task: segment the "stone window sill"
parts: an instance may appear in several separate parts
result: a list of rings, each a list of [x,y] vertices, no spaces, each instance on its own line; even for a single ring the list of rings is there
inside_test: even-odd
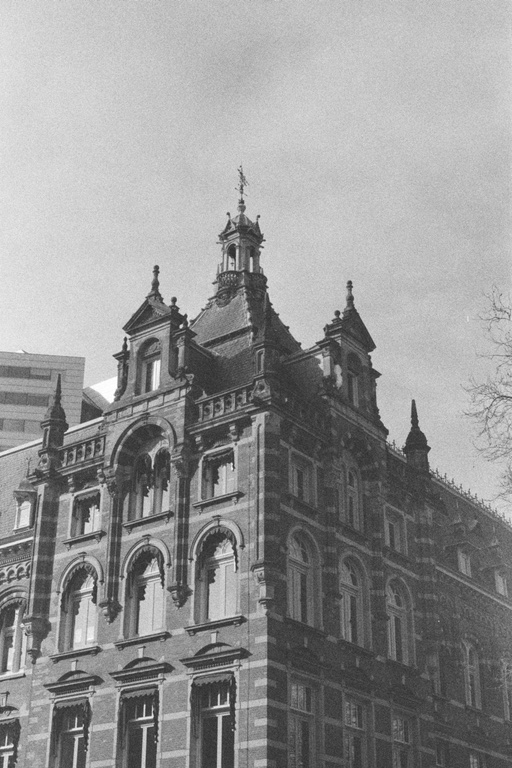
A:
[[[167,523],[174,515],[174,511],[169,510],[158,514],[152,515],[145,517],[137,518],[123,523],[123,527],[130,532],[133,528],[148,525],[165,519]]]
[[[1,674],[0,675],[0,681],[25,677],[26,675],[25,671],[22,669],[15,672],[5,672]]]
[[[244,495],[243,492],[237,490],[230,493],[204,499],[199,500],[191,505],[195,508],[198,508],[202,510],[207,507],[213,505],[224,503],[227,501],[231,501],[235,504],[238,503],[239,498],[240,498]]]
[[[98,645],[93,645],[61,652],[51,655],[50,657],[54,663],[55,663],[61,660],[70,659],[82,656],[91,655],[96,655],[103,649]]]
[[[227,617],[220,619],[214,620],[196,624],[185,627],[186,630],[189,635],[193,635],[199,632],[215,630],[215,629],[233,625],[238,626],[247,620],[243,615],[236,615],[234,616]]]
[[[144,644],[149,642],[160,641],[162,642],[171,637],[171,635],[167,630],[161,631],[124,639],[113,643],[118,650],[121,650],[128,646]]]
[[[71,537],[63,541],[69,550],[72,545],[81,543],[89,541],[95,539],[98,543],[105,534],[107,533],[103,530],[98,530],[92,532]]]

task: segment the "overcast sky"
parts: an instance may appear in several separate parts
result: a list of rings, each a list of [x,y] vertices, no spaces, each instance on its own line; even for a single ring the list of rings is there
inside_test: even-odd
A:
[[[228,211],[236,211],[236,167],[242,162],[248,179],[247,214],[259,215],[266,240],[262,262],[275,308],[305,347],[320,339],[336,308],[343,309],[346,280],[353,280],[356,305],[377,345],[373,364],[382,373],[378,392],[381,416],[400,446],[407,436],[411,397],[416,398],[421,425],[431,443],[431,464],[488,499],[495,492],[495,472],[472,448],[474,429],[462,414],[468,400],[463,388],[472,373],[483,377],[487,365],[476,354],[485,348],[479,317],[492,284],[510,290],[510,180],[511,13],[509,0],[308,0],[0,0],[0,130],[3,162],[0,177],[1,349],[86,356],[86,385],[113,376],[124,325],[149,290],[153,264],[160,264],[163,299],[176,295],[181,310],[195,316],[211,294],[219,250],[216,241]]]

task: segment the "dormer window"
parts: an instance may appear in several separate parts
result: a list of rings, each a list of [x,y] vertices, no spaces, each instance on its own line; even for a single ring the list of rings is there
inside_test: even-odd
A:
[[[468,577],[471,577],[471,559],[470,552],[464,549],[460,548],[457,551],[458,570],[462,573]]]
[[[497,593],[503,596],[508,597],[508,588],[506,576],[505,577],[504,573],[498,570],[495,570],[495,587]]]
[[[158,389],[160,385],[161,369],[161,351],[159,342],[155,340],[144,348],[141,359],[141,393],[147,393]]]

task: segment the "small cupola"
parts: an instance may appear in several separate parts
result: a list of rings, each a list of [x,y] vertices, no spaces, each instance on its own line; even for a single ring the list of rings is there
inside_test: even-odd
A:
[[[411,428],[406,440],[403,450],[406,455],[408,463],[417,469],[427,472],[429,471],[428,454],[430,450],[426,437],[420,429],[415,400],[413,398],[411,406]]]
[[[263,275],[260,263],[260,255],[264,239],[259,226],[259,215],[255,222],[251,221],[245,213],[246,209],[244,197],[244,191],[248,183],[244,175],[242,167],[238,169],[239,177],[238,191],[239,189],[238,213],[233,217],[227,212],[228,221],[219,236],[219,243],[222,247],[221,261],[218,267],[217,276],[217,290],[221,291],[224,287],[230,287],[234,283],[238,284],[240,273]]]

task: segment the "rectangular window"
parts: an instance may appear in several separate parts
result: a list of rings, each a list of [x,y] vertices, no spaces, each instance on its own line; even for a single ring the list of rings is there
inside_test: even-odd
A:
[[[310,504],[314,503],[313,468],[311,464],[294,457],[291,464],[292,480],[292,491],[296,498]]]
[[[125,768],[156,768],[156,744],[155,711],[155,699],[154,695],[132,698],[126,702],[126,722],[127,726],[126,759],[124,764]]]
[[[385,522],[385,541],[387,546],[394,551],[406,554],[405,537],[405,521],[400,515],[388,510],[386,513]]]
[[[486,768],[485,761],[485,757],[482,753],[470,752],[469,759],[469,768]]]
[[[437,741],[436,746],[436,761],[435,766],[441,768],[448,768],[449,764],[449,757],[448,744],[441,741]]]
[[[52,372],[51,369],[33,368],[18,366],[0,366],[0,377],[7,378],[43,379],[47,380],[51,379]]]
[[[363,768],[366,764],[365,760],[366,748],[365,719],[365,712],[362,705],[352,701],[346,700],[344,710],[344,740],[345,762],[347,768]]]
[[[347,372],[347,380],[348,398],[350,403],[357,407],[358,407],[359,403],[358,380],[358,376],[351,372]]]
[[[313,768],[313,738],[314,732],[313,699],[311,687],[300,683],[292,683],[290,691],[290,705],[288,742],[289,746],[288,755],[288,768]]]
[[[410,722],[407,718],[399,716],[393,716],[392,736],[393,750],[393,768],[412,768],[412,756],[411,745],[412,739]]]
[[[20,729],[18,720],[16,720],[0,725],[0,768],[15,768],[17,753],[17,749]]]
[[[458,563],[458,568],[460,572],[469,577],[471,577],[471,564],[470,553],[464,550],[459,548],[457,551]]]
[[[71,531],[71,536],[78,536],[88,534],[100,530],[100,492],[91,495],[75,498],[73,504],[73,513]]]
[[[86,764],[88,733],[90,717],[90,706],[88,700],[81,703],[71,704],[56,704],[53,715],[52,734],[53,751],[55,756],[53,765],[57,768],[85,768]]]
[[[200,768],[234,768],[235,756],[234,682],[218,681],[196,687],[195,696],[199,712],[199,734],[198,755]]]
[[[498,571],[495,571],[495,584],[496,592],[501,595],[507,597],[508,595],[508,587],[506,578],[504,574]]]
[[[203,498],[214,498],[232,493],[236,490],[236,473],[234,459],[234,451],[231,449],[223,454],[206,456],[203,461]]]
[[[24,432],[25,424],[24,419],[10,419],[6,418],[2,420],[2,427],[3,431],[10,432]]]

